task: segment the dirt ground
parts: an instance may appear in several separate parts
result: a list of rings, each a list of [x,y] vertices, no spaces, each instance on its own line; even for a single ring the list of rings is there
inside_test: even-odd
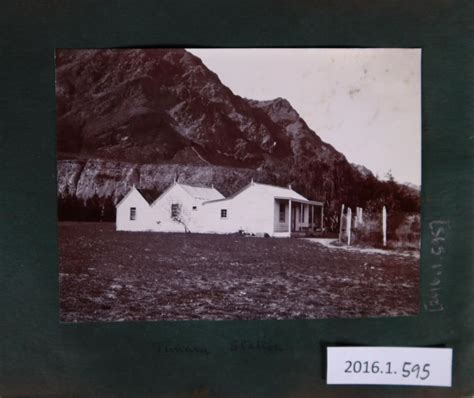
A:
[[[143,320],[234,319],[285,319],[416,315],[419,305],[419,267],[417,258],[394,255],[371,254],[334,249],[302,239],[257,238],[229,235],[117,232],[113,223],[65,223],[59,223],[60,269],[60,319],[64,322]]]

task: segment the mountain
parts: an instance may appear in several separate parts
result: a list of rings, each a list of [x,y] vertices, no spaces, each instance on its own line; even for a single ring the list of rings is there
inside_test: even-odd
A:
[[[279,158],[291,156],[289,140],[281,126],[272,122],[264,111],[251,107],[248,101],[236,96],[222,84],[217,76],[206,68],[200,60],[184,50],[102,50],[70,51],[64,50],[57,53],[56,91],[58,115],[58,152],[68,154],[73,153],[112,159],[151,163],[170,161],[181,151],[191,147],[204,158],[214,164],[237,166],[257,166],[268,156]]]
[[[177,176],[184,182],[207,184],[213,183],[225,194],[229,194],[247,183],[250,178],[263,182],[284,185],[290,183],[301,193],[311,198],[325,200],[329,210],[336,210],[340,203],[361,205],[374,197],[372,186],[383,187],[366,168],[350,164],[343,155],[321,139],[305,122],[287,100],[280,98],[264,101],[243,98],[235,94],[221,82],[218,76],[204,65],[200,59],[183,49],[128,49],[124,50],[57,50],[56,57],[57,139],[58,161],[58,196],[61,201],[72,198],[84,202],[93,198],[98,203],[116,203],[134,183],[140,188],[153,189],[158,193]]]

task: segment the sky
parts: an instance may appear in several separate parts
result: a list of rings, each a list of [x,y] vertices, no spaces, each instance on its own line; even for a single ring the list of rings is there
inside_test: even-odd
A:
[[[217,73],[222,82],[239,96],[259,100],[266,100],[281,97],[287,99],[308,125],[323,139],[345,155],[350,162],[361,164],[383,179],[389,170],[398,182],[421,185],[421,49],[188,49],[192,53],[199,57],[209,69]]]

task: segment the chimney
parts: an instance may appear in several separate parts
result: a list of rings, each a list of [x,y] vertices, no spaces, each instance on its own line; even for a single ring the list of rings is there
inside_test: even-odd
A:
[[[251,184],[254,184],[254,181],[252,176],[251,180]]]
[[[292,190],[292,185],[290,184],[288,184],[288,189]]]
[[[214,184],[211,184],[211,188],[214,189]]]

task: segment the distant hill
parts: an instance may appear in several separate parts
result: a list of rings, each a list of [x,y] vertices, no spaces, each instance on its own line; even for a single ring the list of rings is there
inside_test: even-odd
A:
[[[362,206],[368,201],[389,198],[397,208],[415,212],[419,207],[419,195],[399,184],[391,185],[377,180],[369,170],[362,166],[350,164],[344,156],[312,131],[287,100],[281,98],[265,101],[247,99],[236,95],[220,81],[218,76],[207,68],[199,58],[182,49],[128,50],[58,50],[56,56],[57,135],[58,163],[58,196],[60,201],[94,201],[94,206],[110,206],[118,201],[133,184],[141,188],[161,190],[178,176],[184,182],[215,184],[225,195],[248,183],[249,179],[281,185],[291,184],[305,196],[326,201],[329,217],[336,212],[341,203]]]

